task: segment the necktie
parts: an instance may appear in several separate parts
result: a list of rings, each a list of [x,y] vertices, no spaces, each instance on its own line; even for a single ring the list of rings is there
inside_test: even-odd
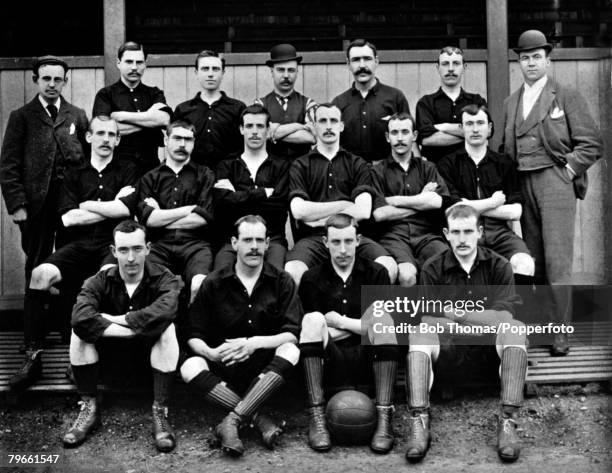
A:
[[[287,97],[280,97],[281,103],[281,105],[284,111],[287,111],[288,103],[289,98]]]
[[[49,112],[51,116],[52,121],[55,122],[58,114],[57,108],[53,105],[50,104],[46,107]]]

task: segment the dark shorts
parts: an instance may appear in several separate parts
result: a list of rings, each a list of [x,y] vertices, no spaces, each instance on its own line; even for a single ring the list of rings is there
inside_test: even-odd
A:
[[[150,384],[152,380],[152,369],[150,359],[151,350],[157,341],[141,338],[128,338],[102,337],[94,344],[99,354],[99,371],[103,383],[123,387],[141,386]]]
[[[448,248],[447,243],[440,237],[436,235],[428,234],[416,237],[412,237],[408,235],[404,235],[398,232],[387,232],[379,240],[380,245],[389,252],[398,264],[407,263],[412,263],[415,267],[420,268],[427,259],[443,251]]]
[[[491,249],[505,258],[509,260],[514,255],[518,253],[523,253],[530,254],[525,242],[508,227],[502,226],[489,227],[485,224],[484,233],[482,240],[487,248]]]
[[[265,255],[265,260],[273,266],[280,270],[284,270],[285,257],[287,253],[287,242],[281,238],[279,239],[271,240]],[[214,270],[217,270],[223,267],[235,264],[236,260],[236,253],[233,249],[231,243],[223,245],[216,255],[214,262]]]
[[[304,237],[296,243],[292,250],[288,252],[286,260],[291,261],[297,260],[303,262],[309,268],[316,266],[329,258],[329,252],[323,243],[322,236],[318,235]],[[357,248],[357,255],[363,258],[373,261],[382,256],[389,256],[389,253],[380,245],[369,238],[362,236],[359,246]]]
[[[47,258],[44,263],[52,264],[60,270],[63,279],[69,279],[81,282],[88,277],[94,274],[105,264],[117,264],[116,258],[112,254],[110,250],[110,241],[95,241],[80,240],[67,243]]]
[[[194,238],[192,232],[186,233],[178,230],[172,233],[172,238],[168,235],[152,244],[150,253],[148,258],[151,262],[166,266],[173,274],[183,275],[186,283],[186,287],[189,288],[193,277],[198,274],[202,274],[207,275],[211,270],[213,259],[211,245],[207,242],[200,239]]]
[[[228,366],[222,364],[217,362],[206,361],[211,371],[225,382],[234,390],[240,394],[245,394],[253,381],[270,363],[275,355],[275,349],[259,349],[254,352],[249,359],[244,362]],[[181,350],[178,364],[179,368],[188,359],[194,356],[197,356]]]
[[[373,360],[373,347],[362,345],[359,337],[352,336],[339,341],[335,341],[330,338],[325,349],[324,380],[324,384],[327,392],[332,393],[347,389],[357,389],[372,385],[374,381],[372,364]]]
[[[438,385],[463,383],[467,380],[480,383],[487,384],[492,382],[496,383],[499,378],[499,372],[500,360],[495,345],[465,345],[443,344],[440,347],[440,354],[437,361],[433,367],[435,375],[434,379]]]

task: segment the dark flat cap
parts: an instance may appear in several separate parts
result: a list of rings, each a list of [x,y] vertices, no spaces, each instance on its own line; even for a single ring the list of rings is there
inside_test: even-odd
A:
[[[37,74],[40,67],[46,65],[58,65],[62,67],[66,73],[69,69],[69,68],[66,62],[60,58],[56,56],[50,55],[44,55],[46,56],[41,56],[36,59],[33,64],[33,70],[34,74]]]
[[[271,66],[278,63],[294,60],[300,63],[302,59],[302,56],[298,56],[296,50],[294,46],[290,44],[278,44],[271,49],[270,54],[270,59],[266,61],[266,66]]]
[[[520,35],[518,41],[518,46],[512,49],[518,54],[520,52],[543,48],[549,52],[553,49],[553,45],[547,42],[545,35],[539,30],[527,30]]]

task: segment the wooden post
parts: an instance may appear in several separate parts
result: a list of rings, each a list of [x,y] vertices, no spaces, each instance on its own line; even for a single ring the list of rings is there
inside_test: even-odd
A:
[[[118,48],[125,42],[126,34],[125,6],[126,0],[103,0],[103,4],[104,14],[103,18],[104,38],[104,78],[105,85],[109,85],[117,81],[119,77],[119,72],[116,66],[116,57]]]
[[[503,111],[503,101],[509,94],[508,31],[507,0],[487,0],[486,5],[487,29],[487,44],[488,48],[487,63],[487,98],[489,109],[496,127],[496,131],[490,142],[490,147],[496,151],[501,142]]]

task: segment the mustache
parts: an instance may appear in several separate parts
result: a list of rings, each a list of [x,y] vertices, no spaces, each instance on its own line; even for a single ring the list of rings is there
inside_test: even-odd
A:
[[[354,73],[356,74],[360,74],[364,73],[367,74],[371,74],[371,71],[366,67],[361,67]]]
[[[262,252],[255,250],[254,251],[250,251],[250,252],[245,255],[247,256],[262,256],[263,254]]]

